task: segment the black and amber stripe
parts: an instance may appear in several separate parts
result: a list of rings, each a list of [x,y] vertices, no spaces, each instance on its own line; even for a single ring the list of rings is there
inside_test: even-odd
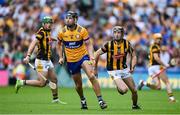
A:
[[[126,61],[127,53],[129,53],[127,52],[132,53],[132,49],[133,50],[129,45],[128,41],[124,40],[122,40],[122,43],[121,41],[119,45],[116,41],[111,41],[106,44],[105,46],[107,54],[107,70],[121,70],[127,68]]]
[[[156,53],[158,53],[159,58],[160,56],[160,46],[156,44],[153,44],[150,48],[149,56],[150,60],[149,58],[149,63],[150,67],[152,65],[160,65],[154,58],[153,54]]]
[[[51,48],[49,43],[50,41],[50,35],[51,37],[50,33],[51,35],[50,31],[46,31],[42,28],[40,28],[40,29],[37,33],[36,38],[39,40],[38,45],[38,49],[37,58],[43,60],[50,60],[51,56]]]

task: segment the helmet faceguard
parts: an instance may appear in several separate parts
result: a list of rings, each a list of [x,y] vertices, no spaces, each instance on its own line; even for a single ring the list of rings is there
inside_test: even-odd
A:
[[[124,31],[123,27],[119,26],[115,26],[112,30],[113,36],[114,41],[115,40],[119,40],[118,41],[122,39],[123,39],[124,35]]]
[[[45,30],[51,30],[51,25],[53,22],[52,18],[48,16],[46,16],[42,19],[41,23],[42,21],[42,25]]]
[[[66,15],[65,24],[66,22],[67,27],[72,28],[75,26],[76,26],[78,17],[78,14],[77,13],[72,11],[68,11]],[[75,21],[72,22],[68,21],[69,19],[73,19]]]

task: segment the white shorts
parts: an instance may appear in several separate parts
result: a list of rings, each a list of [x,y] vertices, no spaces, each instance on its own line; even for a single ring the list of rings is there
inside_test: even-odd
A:
[[[154,66],[150,66],[148,69],[148,73],[149,75],[150,76],[154,75],[160,72],[161,70],[160,69],[160,65],[153,65]]]
[[[49,70],[47,69],[54,68],[54,66],[52,62],[50,61],[52,60],[47,61],[45,60],[35,59],[35,67],[38,69],[36,70],[40,72],[44,71],[42,72],[46,72]]]
[[[131,77],[131,73],[129,72],[129,68],[125,68],[127,69],[119,70],[107,71],[109,75],[114,77],[114,79],[119,79],[117,78],[124,79],[130,77]]]

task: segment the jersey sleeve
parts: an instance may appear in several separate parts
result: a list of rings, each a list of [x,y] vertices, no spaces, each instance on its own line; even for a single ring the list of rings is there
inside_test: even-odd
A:
[[[82,34],[81,34],[84,41],[87,41],[89,39],[89,35],[88,31],[84,28],[82,30]]]
[[[130,42],[128,41],[127,40],[128,49],[128,53],[132,53],[134,50],[134,49]]]
[[[101,49],[104,53],[107,52],[108,48],[108,43],[109,42],[105,43]]]
[[[58,38],[57,36],[58,41],[62,41],[63,35],[62,31],[61,30],[58,34]]]
[[[44,32],[40,31],[36,33],[36,39],[41,40],[43,37],[43,33]]]
[[[156,45],[153,45],[152,48],[152,53],[160,53],[160,51]]]

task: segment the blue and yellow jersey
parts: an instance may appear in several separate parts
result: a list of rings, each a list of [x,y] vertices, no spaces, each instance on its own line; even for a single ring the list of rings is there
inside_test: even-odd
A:
[[[36,39],[39,41],[37,45],[38,47],[37,58],[43,60],[50,60],[51,54],[51,48],[50,43],[49,43],[51,38],[50,37],[50,33],[51,35],[50,31],[47,31],[42,28],[40,28],[36,34]]]
[[[67,62],[77,62],[82,59],[82,57],[88,54],[87,49],[85,45],[85,44],[84,40],[85,41],[89,39],[89,35],[86,29],[79,25],[75,26],[77,27],[73,31],[69,30],[66,26],[63,28],[61,32],[59,32],[58,37],[59,40],[62,41],[65,47],[65,53],[67,60]]]
[[[160,65],[154,58],[153,54],[156,53],[158,53],[159,57],[160,55],[160,46],[158,44],[154,44],[150,46],[149,60],[149,66],[154,65]]]

